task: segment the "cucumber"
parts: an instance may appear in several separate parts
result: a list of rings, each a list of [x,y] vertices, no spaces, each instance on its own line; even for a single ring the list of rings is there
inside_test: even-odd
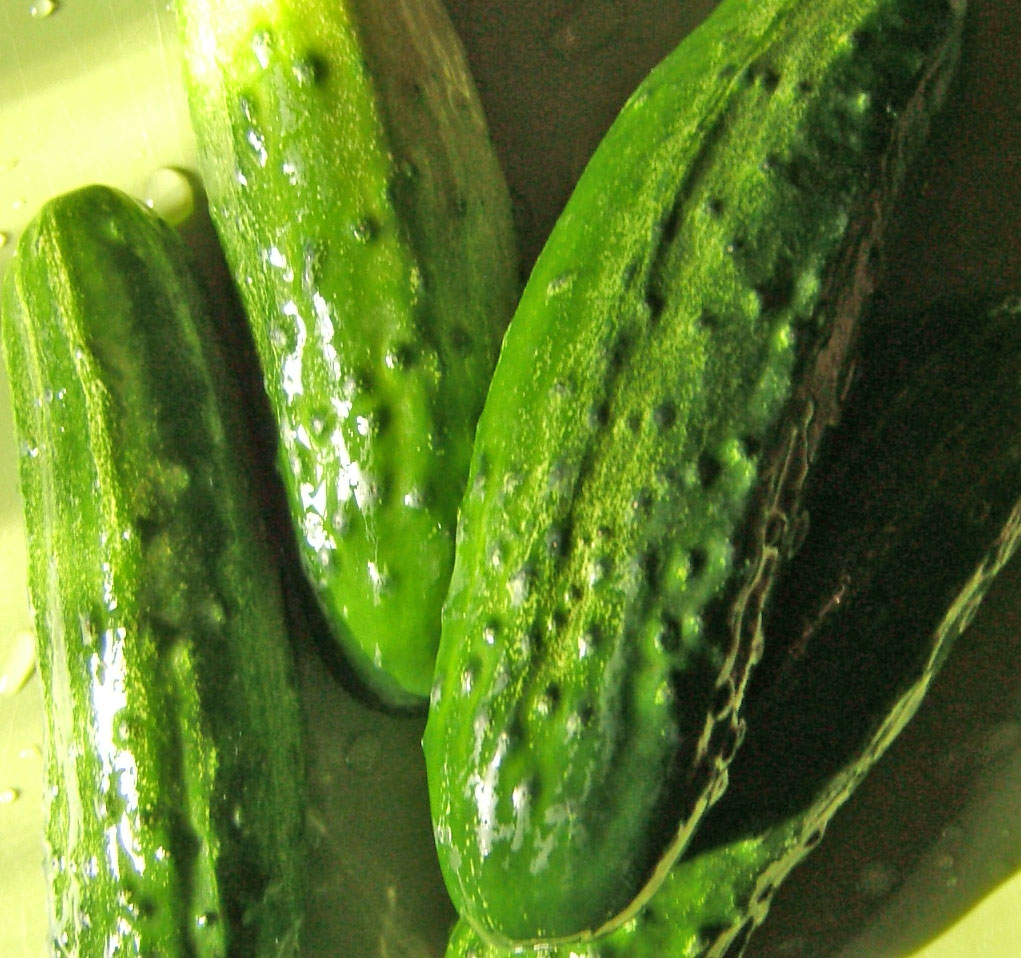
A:
[[[793,867],[819,842],[829,821],[912,716],[956,639],[966,628],[993,578],[1016,550],[1021,532],[1021,298],[1014,297],[995,307],[955,304],[907,320],[915,341],[908,346],[875,343],[886,361],[873,363],[866,353],[842,423],[827,441],[804,499],[813,521],[802,546],[776,587],[776,600],[766,621],[767,649],[746,693],[747,737],[729,769],[730,787],[704,820],[687,851],[634,920],[601,940],[544,951],[551,958],[645,958],[737,955],[767,913],[771,896]],[[463,919],[451,937],[447,958],[502,958],[516,952],[486,945]],[[935,351],[908,371],[895,369],[897,357],[921,355],[919,329],[935,330]]]
[[[302,851],[304,823],[302,727],[279,578],[251,490],[234,387],[225,379],[216,333],[180,238],[156,216],[119,192],[95,185],[49,201],[22,235],[3,284],[3,345],[12,391],[29,549],[29,580],[45,709],[45,842],[53,955],[208,958],[297,955],[305,881]]]
[[[878,242],[897,186],[948,84],[959,48],[962,4],[912,0],[726,0],[637,89],[592,158],[537,262],[509,327],[477,432],[424,741],[436,845],[453,904],[481,936],[497,944],[576,939],[606,933],[635,914],[663,879],[705,811],[726,786],[726,767],[743,737],[742,699],[752,666],[763,652],[761,619],[773,579],[795,534],[799,494],[824,431],[837,417],[859,313],[872,285]]]
[[[394,705],[424,704],[431,685],[443,601],[452,567],[457,510],[467,475],[475,424],[518,291],[518,269],[508,195],[458,39],[439,0],[177,0],[190,105],[211,213],[247,313],[280,437],[280,460],[304,568],[334,637],[358,675],[377,696]]]

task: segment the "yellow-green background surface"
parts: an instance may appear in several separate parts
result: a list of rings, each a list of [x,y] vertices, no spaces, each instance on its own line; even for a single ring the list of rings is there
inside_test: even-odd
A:
[[[1001,578],[915,720],[832,826],[826,841],[777,896],[771,917],[748,950],[756,958],[892,958],[916,954],[931,958],[1010,958],[1021,950],[1021,561],[1015,560]],[[0,272],[27,218],[50,195],[87,182],[109,182],[174,213],[179,200],[153,187],[152,175],[165,166],[194,170],[193,147],[177,62],[172,18],[163,0],[61,0],[47,17],[45,0],[0,0],[0,237]],[[349,699],[308,655],[301,667],[310,732],[313,860],[306,955],[422,958],[441,955],[450,913],[433,860],[418,739],[423,720],[382,716]],[[591,150],[630,90],[651,66],[707,13],[712,0],[448,0],[448,8],[465,42],[513,192],[525,263],[529,265]],[[888,290],[897,304],[923,303],[948,292],[1021,290],[1021,0],[972,0],[962,73],[922,174],[915,179],[889,245]],[[0,956],[37,958],[45,953],[39,776],[40,714],[38,681],[33,676],[20,692],[0,696]],[[24,541],[15,478],[15,448],[5,382],[0,383],[0,666],[28,625],[24,579]]]

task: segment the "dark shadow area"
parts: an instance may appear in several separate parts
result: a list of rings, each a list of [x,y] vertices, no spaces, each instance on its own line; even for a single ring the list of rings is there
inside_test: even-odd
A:
[[[1021,580],[1021,558],[1016,556],[996,581],[975,620],[935,680],[919,712],[830,825],[825,840],[779,889],[765,925],[751,939],[746,958],[825,958],[836,954],[881,914],[889,935],[878,930],[869,947],[889,943],[875,958],[907,955],[947,928],[1015,869],[1021,854],[1021,841],[1010,819],[1003,822],[999,863],[930,875],[944,895],[896,899],[905,883],[937,870],[927,858],[948,833],[970,842],[958,822],[987,801],[999,751],[994,744],[1018,724],[1021,689],[1021,622],[1018,597]],[[996,296],[1021,290],[1021,195],[1015,185],[1021,181],[1021,65],[1015,53],[1021,40],[1021,4],[996,0],[970,0],[958,86],[907,186],[885,246],[886,269],[876,311],[905,315],[944,297]],[[886,351],[889,374],[911,357],[903,347]],[[934,346],[924,335],[914,341],[916,350],[927,352]]]
[[[753,676],[744,707],[749,732],[731,768],[729,789],[707,817],[687,854],[694,856],[765,831],[812,809],[833,777],[849,766],[865,770],[873,762],[878,727],[914,683],[932,675],[931,655],[938,648],[940,661],[990,581],[972,582],[978,568],[992,566],[991,549],[1018,504],[1021,446],[1015,424],[1021,421],[1021,306],[996,311],[985,303],[936,307],[920,318],[886,317],[871,326],[863,342],[864,359],[842,423],[825,445],[804,500],[811,524],[803,545],[778,583],[765,624],[766,651]],[[957,621],[945,619],[951,607],[962,608]]]
[[[464,45],[511,192],[525,278],[591,154],[625,102],[647,73],[717,5],[711,0],[513,0],[446,0],[447,9]]]
[[[829,958],[837,955],[867,928],[870,946],[854,958],[904,958],[940,934],[1019,868],[1021,861],[1021,836],[1015,828],[1017,797],[997,814],[1001,822],[986,860],[968,859],[968,848],[976,837],[965,819],[974,807],[978,812],[1001,775],[1002,762],[1015,753],[1021,697],[1021,626],[1017,598],[1021,584],[1021,556],[1016,556],[993,585],[971,628],[962,636],[913,719],[830,824],[823,841],[778,890],[766,922],[754,935],[744,958]],[[921,893],[908,887],[913,883],[921,886]]]

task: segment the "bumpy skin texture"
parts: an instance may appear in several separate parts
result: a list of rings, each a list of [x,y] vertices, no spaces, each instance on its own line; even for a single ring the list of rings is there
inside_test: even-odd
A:
[[[726,767],[743,735],[742,695],[762,645],[761,615],[774,575],[795,535],[797,499],[821,437],[837,416],[857,320],[871,287],[875,247],[901,174],[945,88],[957,53],[961,5],[907,0],[726,1],[639,87],[592,158],[533,271],[507,334],[478,430],[444,624],[425,745],[435,837],[448,889],[462,916],[493,943],[565,939],[604,932],[627,920],[662,880],[706,809],[726,786]]]
[[[213,218],[248,316],[280,435],[281,463],[304,566],[335,636],[357,671],[380,696],[396,704],[422,703],[429,692],[440,628],[440,611],[452,568],[456,514],[466,478],[475,424],[519,287],[508,191],[493,151],[461,46],[437,0],[178,0],[192,115]]]
[[[205,304],[177,234],[126,195],[93,186],[50,201],[24,233],[4,281],[3,344],[11,383],[30,556],[29,579],[45,708],[46,850],[53,955],[207,958],[296,955],[303,904],[303,766],[300,714],[276,568],[258,520],[232,394]]]
[[[767,651],[746,697],[748,736],[730,768],[730,788],[707,815],[692,844],[636,918],[602,939],[550,948],[550,958],[646,958],[738,955],[755,927],[765,918],[773,892],[820,839],[828,822],[910,719],[957,637],[967,627],[986,590],[1021,542],[1021,303],[1016,297],[997,307],[957,306],[908,320],[909,327],[950,324],[958,329],[926,360],[898,373],[890,357],[924,355],[917,340],[905,350],[883,343],[886,363],[861,362],[867,374],[852,394],[845,422],[831,437],[804,499],[815,521],[795,559],[777,585],[777,601],[765,624]],[[508,958],[519,951],[485,944],[463,919],[452,934],[447,958]]]

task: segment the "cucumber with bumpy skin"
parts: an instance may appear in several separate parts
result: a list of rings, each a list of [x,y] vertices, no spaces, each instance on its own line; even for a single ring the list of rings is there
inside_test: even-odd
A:
[[[747,736],[730,769],[730,788],[707,815],[687,851],[633,922],[597,941],[567,945],[544,952],[552,958],[686,958],[736,955],[766,915],[773,892],[819,840],[829,822],[916,710],[954,641],[967,627],[986,590],[1021,542],[1021,299],[1015,297],[995,308],[960,306],[935,310],[935,325],[958,328],[929,358],[899,376],[891,362],[861,364],[867,374],[851,394],[845,420],[827,443],[804,500],[814,519],[804,544],[777,585],[776,603],[766,621],[767,651],[746,695]],[[516,951],[485,945],[464,920],[452,934],[447,958],[506,958]],[[916,341],[903,350],[877,344],[886,357],[923,355]],[[931,318],[910,317],[909,326],[932,326]]]
[[[304,567],[335,637],[364,682],[393,704],[423,703],[430,689],[443,600],[453,561],[456,514],[467,473],[475,424],[519,286],[508,192],[492,148],[462,48],[438,0],[177,0],[191,110],[211,212],[248,316],[280,437],[280,459]]]
[[[11,384],[29,548],[29,579],[45,708],[46,860],[53,955],[158,955],[170,958],[280,958],[297,954],[305,882],[302,852],[304,813],[301,719],[277,568],[261,525],[236,409],[239,400],[215,340],[217,335],[181,240],[167,225],[125,195],[103,187],[89,187],[49,201],[22,236],[4,281],[3,346]]]
[[[824,431],[837,417],[858,317],[873,282],[875,250],[901,176],[949,82],[959,45],[962,4],[913,0],[727,0],[636,90],[589,163],[533,271],[508,331],[477,433],[425,739],[435,837],[449,893],[462,916],[493,943],[565,940],[605,933],[634,915],[659,885],[705,811],[726,787],[726,768],[743,735],[742,698],[752,667],[762,652],[761,619],[772,581],[792,539],[800,491]]]

